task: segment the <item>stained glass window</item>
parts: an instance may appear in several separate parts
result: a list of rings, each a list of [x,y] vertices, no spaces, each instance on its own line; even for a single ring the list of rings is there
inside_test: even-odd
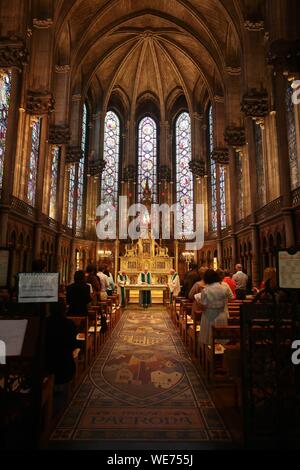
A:
[[[255,139],[256,157],[256,165],[257,187],[257,197],[258,207],[263,207],[266,203],[266,197],[265,174],[265,170],[263,150],[262,134],[262,130],[260,124],[254,122],[254,135]]]
[[[227,228],[226,227],[227,223],[226,222],[226,179],[225,170],[224,166],[221,166],[220,169],[220,207],[221,225],[221,229]]]
[[[49,216],[54,219],[56,218],[57,196],[57,190],[58,176],[59,168],[60,148],[57,146],[52,146],[51,151],[52,158],[51,169],[51,178],[50,193],[50,197]]]
[[[31,145],[29,162],[28,175],[27,196],[27,200],[30,205],[34,206],[35,204],[36,189],[37,177],[38,164],[39,156],[40,138],[41,122],[41,118],[35,118],[32,123],[31,128]]]
[[[68,227],[72,228],[73,226],[73,218],[74,202],[76,195],[75,185],[76,173],[76,164],[72,163],[74,164],[70,164],[68,169],[69,175],[69,185],[68,192],[67,219],[67,223]]]
[[[235,157],[236,172],[237,192],[237,202],[236,200],[237,208],[238,220],[239,220],[243,219],[244,215],[244,200],[243,179],[243,168],[241,152],[237,151],[236,150]]]
[[[101,192],[101,203],[109,203],[116,207],[118,200],[119,173],[120,143],[120,121],[117,115],[112,111],[108,111],[106,114],[104,126],[104,160],[106,165],[102,175]]]
[[[3,170],[4,166],[5,146],[6,134],[7,130],[8,118],[8,114],[10,101],[11,81],[11,72],[7,72],[0,70],[0,189],[2,186]]]
[[[76,226],[77,230],[82,230],[83,214],[83,198],[84,180],[85,162],[87,142],[87,127],[88,123],[87,120],[87,107],[85,102],[83,106],[82,126],[81,149],[83,153],[82,157],[79,162],[78,171],[77,195],[77,207]]]
[[[213,109],[212,105],[209,106],[208,119],[209,143],[210,178],[211,188],[211,229],[216,232],[217,228],[217,187],[216,166],[216,162],[211,158],[214,147],[214,126],[213,113]],[[225,196],[225,191],[224,194]]]
[[[147,116],[140,121],[138,128],[138,202],[140,202],[142,198],[144,189],[145,189],[147,181],[150,190],[152,194],[152,198],[153,202],[157,202],[157,127],[155,122],[151,117]]]
[[[287,122],[288,142],[290,173],[291,187],[294,191],[300,184],[300,171],[297,151],[296,130],[296,125],[294,104],[292,100],[293,89],[291,82],[287,81],[286,98],[286,110]]]
[[[193,176],[189,167],[189,164],[191,160],[191,122],[189,114],[187,112],[183,112],[178,117],[176,121],[176,200],[180,207],[181,214],[180,215],[182,232],[188,235],[193,232],[194,226],[193,201]]]

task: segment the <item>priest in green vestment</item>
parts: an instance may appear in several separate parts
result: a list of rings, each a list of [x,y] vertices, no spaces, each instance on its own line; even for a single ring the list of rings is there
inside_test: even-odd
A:
[[[123,307],[127,306],[126,305],[126,291],[125,286],[130,284],[129,278],[126,273],[127,272],[121,271],[123,272],[119,272],[117,278],[117,289],[119,300],[120,305]]]
[[[141,290],[140,292],[139,299],[139,303],[141,307],[148,308],[150,304],[151,306],[151,291],[149,290]],[[151,274],[148,270],[148,268],[145,268],[144,271],[139,274],[138,279],[138,284],[141,285],[151,285],[152,283],[152,278]]]

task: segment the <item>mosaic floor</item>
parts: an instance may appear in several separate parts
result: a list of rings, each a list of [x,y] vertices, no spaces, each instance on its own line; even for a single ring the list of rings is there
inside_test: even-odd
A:
[[[164,307],[152,307],[147,310],[132,306],[124,312],[110,339],[106,343],[99,356],[66,410],[51,437],[51,445],[62,441],[68,447],[67,443],[93,442],[95,447],[97,443],[113,442],[180,442],[184,445],[190,443],[229,443],[231,438],[212,400],[188,354]]]

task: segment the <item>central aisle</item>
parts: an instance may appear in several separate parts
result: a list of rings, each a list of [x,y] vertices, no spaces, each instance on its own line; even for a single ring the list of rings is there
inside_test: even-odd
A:
[[[135,306],[130,306],[124,312],[110,339],[105,344],[102,350],[60,421],[51,438],[50,447],[107,449],[124,447],[134,449],[139,445],[145,448],[150,446],[174,449],[176,445],[185,448],[192,447],[209,448],[232,442],[230,436],[211,398],[189,356],[164,306],[151,307],[147,311]]]

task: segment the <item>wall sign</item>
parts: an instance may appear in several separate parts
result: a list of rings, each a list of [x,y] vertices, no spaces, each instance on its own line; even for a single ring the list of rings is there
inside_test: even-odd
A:
[[[60,273],[18,273],[18,303],[35,303],[58,302],[59,274]]]

